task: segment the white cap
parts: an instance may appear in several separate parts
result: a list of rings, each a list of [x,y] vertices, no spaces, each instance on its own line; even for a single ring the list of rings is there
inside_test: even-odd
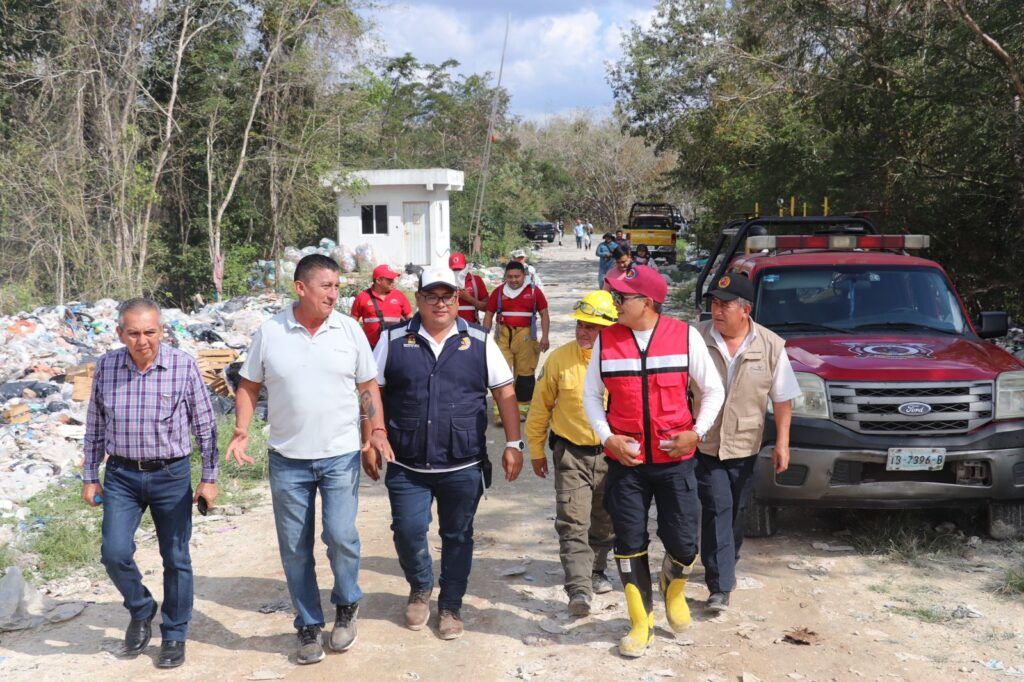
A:
[[[456,281],[455,275],[451,269],[444,267],[425,267],[422,271],[420,279],[420,291],[425,290],[439,284],[447,286],[453,290],[457,290],[459,286]]]
[[[511,254],[512,258],[524,258],[527,256],[526,252],[522,249],[515,249]]]

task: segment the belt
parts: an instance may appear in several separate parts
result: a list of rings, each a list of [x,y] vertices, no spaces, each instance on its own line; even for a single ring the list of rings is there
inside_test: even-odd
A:
[[[139,471],[157,471],[186,458],[184,456],[168,459],[134,460],[112,455],[110,455],[107,460],[115,462],[124,468]]]
[[[556,434],[553,434],[555,439],[564,442],[566,446],[570,446],[575,449],[585,452],[589,454],[600,455],[604,453],[604,445],[580,445]]]

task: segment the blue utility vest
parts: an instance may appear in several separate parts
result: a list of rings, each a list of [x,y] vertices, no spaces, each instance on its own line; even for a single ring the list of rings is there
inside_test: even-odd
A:
[[[485,456],[487,416],[486,410],[487,368],[485,345],[487,332],[477,325],[456,317],[458,334],[447,339],[440,355],[436,358],[427,341],[417,335],[422,321],[418,312],[410,321],[388,328],[388,353],[384,370],[383,405],[389,441],[399,462],[420,469],[446,469],[480,460]]]

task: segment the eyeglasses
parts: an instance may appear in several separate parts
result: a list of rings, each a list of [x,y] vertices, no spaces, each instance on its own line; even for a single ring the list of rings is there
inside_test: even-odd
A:
[[[617,318],[601,312],[593,305],[584,301],[578,301],[574,306],[573,310],[578,311],[584,314],[601,318],[613,322],[617,321]]]
[[[619,306],[623,305],[625,301],[633,299],[641,299],[647,297],[640,295],[624,295],[616,291],[612,291],[611,294],[614,304]]]
[[[452,293],[444,295],[426,294],[420,294],[425,302],[432,306],[442,302],[445,305],[450,305],[454,303],[457,297],[457,293]]]

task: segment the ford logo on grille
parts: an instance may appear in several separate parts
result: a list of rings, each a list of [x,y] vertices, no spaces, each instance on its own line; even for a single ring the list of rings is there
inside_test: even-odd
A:
[[[897,409],[899,413],[906,416],[921,416],[929,414],[932,410],[932,408],[930,404],[919,402],[909,402],[899,405]]]

